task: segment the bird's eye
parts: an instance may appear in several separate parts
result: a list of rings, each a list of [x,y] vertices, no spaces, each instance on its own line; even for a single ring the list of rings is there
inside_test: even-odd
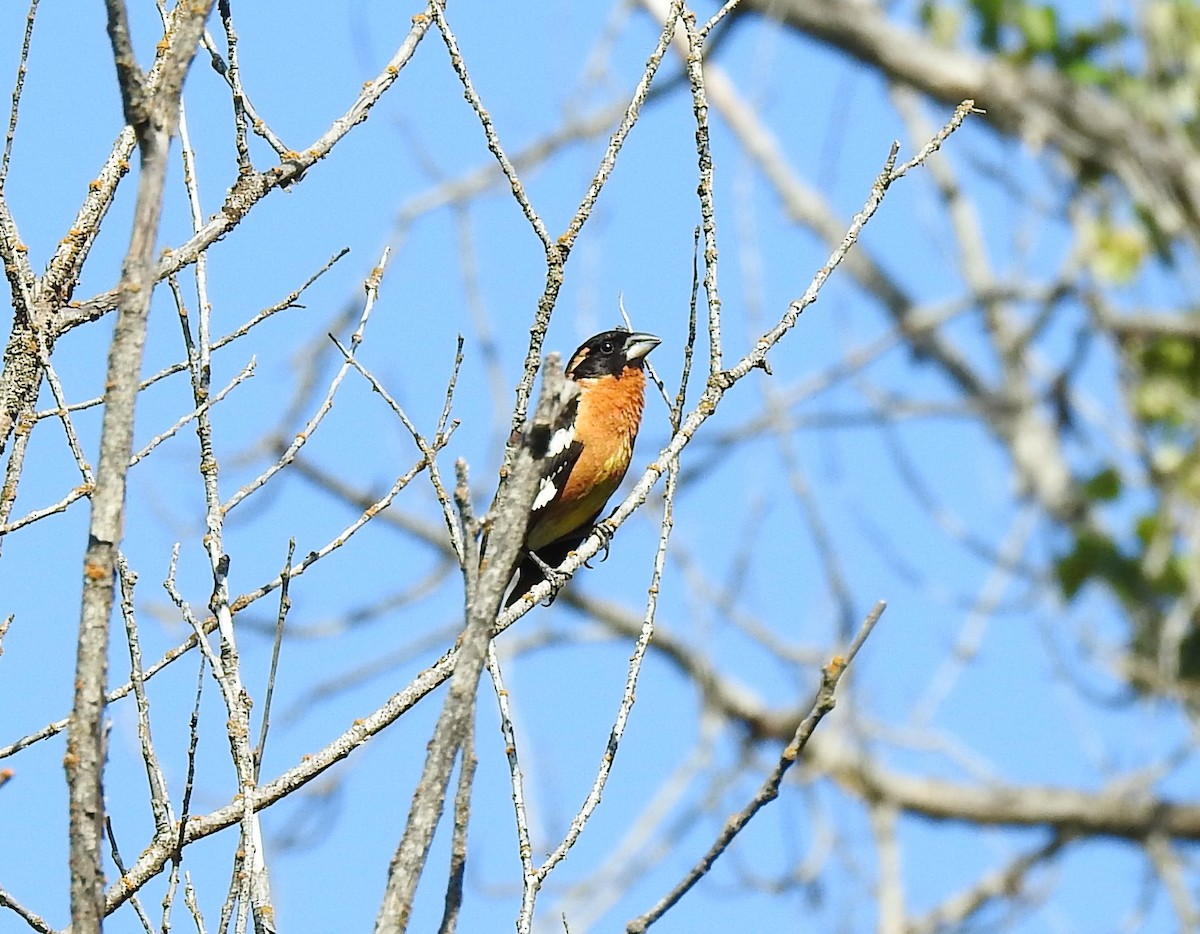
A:
[[[615,345],[610,341],[606,341],[602,343],[600,348],[602,353],[607,355],[615,352]]]

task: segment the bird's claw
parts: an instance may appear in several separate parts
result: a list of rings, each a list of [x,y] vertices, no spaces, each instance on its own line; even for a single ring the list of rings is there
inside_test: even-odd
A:
[[[603,553],[601,558],[601,562],[606,561],[609,557],[611,541],[615,531],[606,520],[596,524],[592,531],[599,536]],[[584,567],[593,568],[588,559],[584,563]]]
[[[537,566],[547,581],[551,582],[553,589],[543,605],[549,606],[553,603],[559,590],[569,579],[569,575],[563,573],[543,560],[536,552],[529,551],[528,555]]]

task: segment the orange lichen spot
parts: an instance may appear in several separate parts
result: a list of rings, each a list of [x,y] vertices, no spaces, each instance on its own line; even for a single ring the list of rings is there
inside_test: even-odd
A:
[[[399,69],[394,65],[389,64],[385,70],[387,74],[391,77],[396,77],[399,73]]]
[[[416,25],[424,25],[429,21],[429,17],[423,13],[418,13],[412,16],[411,21]]]
[[[18,242],[14,247],[14,251],[21,253],[28,253],[28,248],[25,244]]]
[[[130,167],[129,161],[125,159],[120,159],[117,164],[118,168],[123,172],[129,171]]]
[[[366,722],[361,718],[355,718],[352,722],[353,725],[357,727],[362,725]]]
[[[313,758],[312,754],[304,754],[300,757],[302,761],[309,761]]]
[[[84,570],[84,574],[87,579],[93,581],[102,581],[108,579],[111,575],[111,570],[101,565],[94,562],[86,562]]]
[[[79,763],[79,759],[77,755],[73,753],[68,753],[64,755],[63,761],[64,767],[69,769],[77,767]]]
[[[302,157],[299,152],[292,150],[286,150],[282,155],[283,160],[298,160]]]
[[[166,37],[163,37],[156,45],[156,51],[162,53],[168,50],[170,46],[168,41]]]
[[[95,179],[89,182],[88,187],[90,191],[98,191],[103,187],[103,183],[99,179]]]

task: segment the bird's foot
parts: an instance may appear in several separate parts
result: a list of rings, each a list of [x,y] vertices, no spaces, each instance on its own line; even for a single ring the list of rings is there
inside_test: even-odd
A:
[[[603,552],[600,561],[606,561],[609,556],[611,541],[615,533],[615,529],[609,524],[607,520],[602,520],[593,527],[592,533],[599,535]],[[584,561],[584,566],[591,568],[592,566],[588,561]]]
[[[553,603],[559,590],[569,580],[569,575],[563,573],[543,560],[536,552],[530,551],[527,554],[536,565],[546,580],[551,582],[553,589],[544,605],[548,606]]]

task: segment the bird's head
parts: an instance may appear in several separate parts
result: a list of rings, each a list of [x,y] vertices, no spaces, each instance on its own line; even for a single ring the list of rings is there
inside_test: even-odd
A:
[[[645,356],[662,342],[654,335],[643,332],[633,332],[623,327],[599,333],[585,341],[572,355],[565,374],[575,381],[609,375],[620,377],[627,369],[642,369]]]

